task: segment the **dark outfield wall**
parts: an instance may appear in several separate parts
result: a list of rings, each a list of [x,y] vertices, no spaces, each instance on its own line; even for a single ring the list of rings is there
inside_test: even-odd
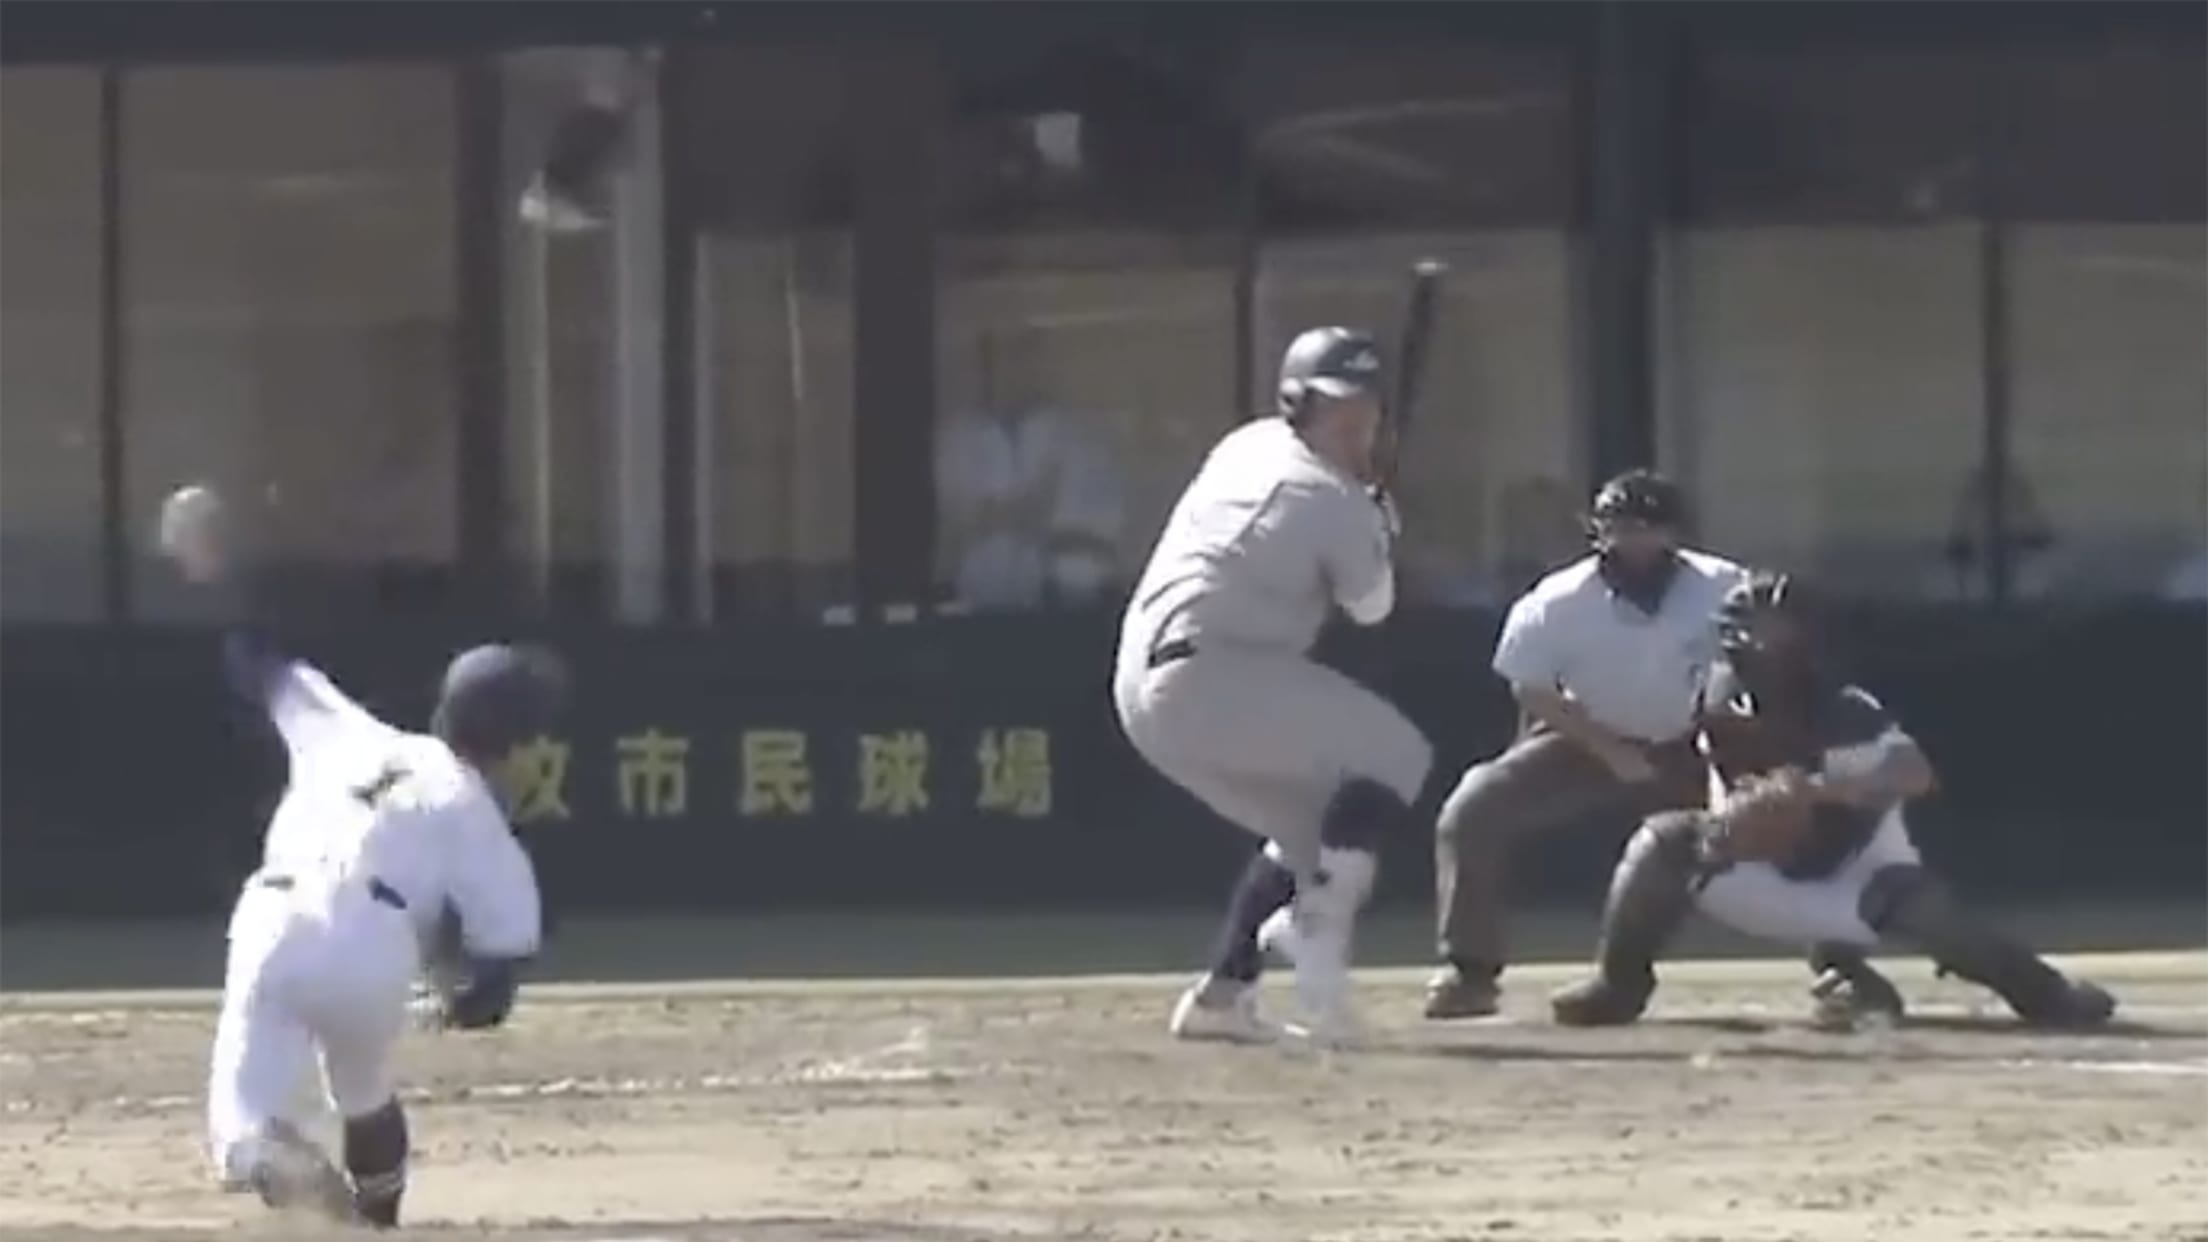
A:
[[[1106,708],[1110,621],[1079,619],[940,622],[895,628],[556,635],[577,668],[581,700],[570,730],[541,747],[523,823],[556,910],[876,904],[909,907],[1213,900],[1248,844],[1142,768],[1120,740]],[[1862,616],[1848,626],[1853,666],[1931,748],[1948,786],[1918,817],[1924,848],[1975,890],[2037,897],[2200,894],[2208,871],[2208,616],[2195,607],[2066,619],[1929,614]],[[282,777],[281,752],[255,717],[227,699],[217,679],[211,631],[25,628],[0,631],[0,908],[9,917],[193,913],[220,909],[254,860],[261,824]],[[1483,669],[1495,619],[1462,615],[1409,617],[1341,644],[1329,657],[1392,694],[1432,735],[1441,759],[1426,799],[1433,804],[1465,763],[1503,743],[1514,724],[1509,700]],[[382,629],[305,635],[303,646],[356,695],[396,722],[420,722],[436,667],[466,633]],[[1620,827],[1597,825],[1537,850],[1525,879],[1542,893],[1597,892]],[[1392,900],[1421,899],[1432,871],[1428,841],[1396,842],[1384,884]]]

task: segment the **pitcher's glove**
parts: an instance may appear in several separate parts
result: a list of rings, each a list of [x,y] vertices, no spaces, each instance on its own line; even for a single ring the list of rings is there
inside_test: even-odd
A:
[[[467,952],[457,911],[448,905],[424,953],[421,977],[417,980],[409,1010],[416,1028],[428,1030],[482,1030],[502,1025],[511,1012],[518,987],[519,960],[475,957]]]
[[[1810,833],[1814,824],[1814,793],[1805,774],[1798,768],[1787,767],[1750,777],[1732,788],[1721,806],[1713,814],[1716,830],[1709,847],[1714,859],[1726,863],[1758,861],[1777,864],[1789,859]]]

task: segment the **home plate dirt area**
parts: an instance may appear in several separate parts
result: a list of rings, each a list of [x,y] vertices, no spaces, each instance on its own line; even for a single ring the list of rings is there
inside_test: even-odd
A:
[[[1503,1019],[1440,1027],[1417,1018],[1419,973],[1383,970],[1363,977],[1373,1046],[1340,1056],[1172,1043],[1162,1029],[1178,977],[542,987],[528,994],[512,1028],[489,1037],[411,1036],[402,1061],[418,1148],[407,1236],[775,1242],[995,1242],[1006,1239],[1418,1240],[1813,1240],[1817,1242],[2208,1238],[2208,952],[2066,958],[2119,993],[2126,1023],[2101,1034],[2022,1032],[1966,986],[1895,964],[1918,1013],[1900,1029],[1829,1035],[1809,1029],[1799,961],[1733,962],[1673,966],[1649,1021],[1627,1030],[1570,1031],[1547,1024],[1544,993],[1571,973],[1553,966],[1515,971]],[[212,1003],[206,994],[47,994],[0,1003],[0,1237],[73,1239],[312,1238],[326,1231],[212,1190],[201,1154],[201,1095]]]

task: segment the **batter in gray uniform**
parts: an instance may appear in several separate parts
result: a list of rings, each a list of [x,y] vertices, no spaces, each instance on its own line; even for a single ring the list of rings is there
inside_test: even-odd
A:
[[[1370,336],[1341,328],[1318,328],[1298,336],[1284,355],[1278,389],[1279,417],[1253,420],[1223,437],[1179,498],[1122,620],[1114,685],[1116,709],[1131,743],[1150,764],[1230,821],[1269,840],[1238,881],[1209,971],[1179,999],[1170,1028],[1181,1037],[1263,1041],[1279,1032],[1257,1009],[1258,928],[1286,904],[1295,940],[1295,989],[1304,1034],[1329,1043],[1350,1037],[1356,1026],[1347,992],[1353,924],[1374,880],[1378,838],[1408,825],[1432,757],[1427,740],[1393,705],[1307,656],[1323,624],[1337,606],[1360,624],[1377,623],[1394,607],[1393,508],[1371,482],[1373,448],[1382,418],[1380,358]]]

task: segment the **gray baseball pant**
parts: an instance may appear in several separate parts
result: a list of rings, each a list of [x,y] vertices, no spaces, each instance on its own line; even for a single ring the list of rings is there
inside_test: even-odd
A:
[[[1494,975],[1507,963],[1505,916],[1510,852],[1521,838],[1599,819],[1615,821],[1627,831],[1643,817],[1660,810],[1704,805],[1706,765],[1688,740],[1651,745],[1647,752],[1658,773],[1655,780],[1634,787],[1623,784],[1603,762],[1575,743],[1536,722],[1500,754],[1467,770],[1444,804],[1437,826],[1436,867],[1438,940],[1441,957],[1469,975]]]

